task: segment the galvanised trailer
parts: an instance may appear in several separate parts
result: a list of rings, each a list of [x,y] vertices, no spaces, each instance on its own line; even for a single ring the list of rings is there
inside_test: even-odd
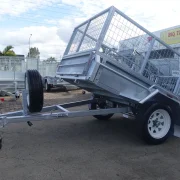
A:
[[[100,120],[107,120],[111,118],[114,113],[121,113],[127,118],[127,113],[131,114],[135,117],[140,129],[143,138],[147,143],[154,144],[159,144],[164,142],[170,135],[174,133],[174,125],[180,125],[180,109],[179,105],[180,99],[180,77],[173,77],[171,71],[165,72],[160,70],[157,65],[157,58],[159,61],[168,59],[179,63],[180,53],[175,50],[165,43],[160,39],[113,6],[96,15],[75,28],[68,44],[61,62],[57,69],[57,74],[66,81],[90,92],[94,95],[88,100],[57,105],[47,107],[43,107],[43,88],[42,79],[37,70],[28,70],[25,75],[26,89],[23,93],[23,110],[21,111],[3,114],[0,117],[0,121],[2,127],[9,123],[23,122],[27,121],[30,126],[32,121],[47,120],[68,117],[87,116],[91,115]],[[67,108],[87,104],[90,110],[70,111]],[[179,66],[175,66],[175,70],[179,70]],[[156,59],[156,65],[152,62]],[[52,110],[56,110],[54,113]]]

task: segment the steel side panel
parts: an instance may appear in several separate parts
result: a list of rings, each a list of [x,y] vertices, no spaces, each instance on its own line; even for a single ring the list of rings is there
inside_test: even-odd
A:
[[[127,79],[110,71],[107,69],[101,67],[99,71],[100,76],[95,78],[95,83],[100,87],[108,91],[120,96],[123,96],[130,99],[137,101],[139,101],[149,95],[149,91],[146,89]]]

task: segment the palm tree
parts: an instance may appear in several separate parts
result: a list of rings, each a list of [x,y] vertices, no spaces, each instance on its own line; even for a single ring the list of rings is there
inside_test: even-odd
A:
[[[8,46],[6,46],[2,52],[0,50],[0,56],[15,56],[16,55],[14,51],[12,50],[14,47],[10,45]]]

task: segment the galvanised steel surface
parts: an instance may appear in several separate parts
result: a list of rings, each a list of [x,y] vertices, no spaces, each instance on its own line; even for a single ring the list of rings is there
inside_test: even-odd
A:
[[[158,93],[162,94],[169,98],[170,97],[175,101],[179,102],[179,97],[180,93],[179,86],[179,77],[172,77],[172,70],[179,70],[180,65],[179,62],[180,53],[165,43],[160,39],[140,25],[120,11],[112,6],[81,24],[75,28],[66,49],[62,60],[57,70],[57,74],[67,81],[96,94],[115,98],[115,101],[121,101],[137,103],[143,102],[147,97],[151,97],[152,92],[155,96],[158,89]],[[166,63],[169,62],[171,66],[162,66],[162,63]]]
[[[86,105],[94,101],[93,100],[93,99],[86,100],[56,105],[51,106],[47,106],[42,109],[41,113],[29,113],[28,109],[27,108],[27,91],[23,89],[23,103],[22,101],[23,106],[23,110],[14,112],[5,113],[0,115],[0,128],[4,127],[5,126],[10,123],[15,123],[32,121],[36,121],[49,120],[58,119],[62,117],[75,117],[86,116],[101,115],[105,115],[115,113],[120,113],[124,115],[124,117],[128,118],[129,117],[133,117],[132,115],[128,116],[128,112],[130,112],[130,108],[126,106],[127,107],[119,107],[103,109],[91,110],[78,110],[71,111],[66,108],[69,108],[79,106]]]

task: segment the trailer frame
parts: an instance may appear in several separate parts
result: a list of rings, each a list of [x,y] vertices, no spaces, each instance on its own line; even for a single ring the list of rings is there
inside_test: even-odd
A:
[[[12,112],[1,114],[0,119],[0,128],[4,127],[8,124],[12,123],[27,122],[33,121],[50,120],[62,118],[68,118],[86,116],[102,115],[106,115],[110,113],[121,113],[124,117],[129,118],[129,117],[133,118],[133,115],[131,114],[128,115],[131,111],[130,107],[127,106],[121,107],[112,108],[95,110],[89,110],[71,111],[66,108],[78,107],[77,106],[87,105],[95,101],[92,99],[85,100],[60,104],[49,106],[43,107],[41,113],[31,113],[28,111],[27,104],[27,91],[25,90],[24,89],[22,94],[23,96],[22,104],[23,102],[23,110]],[[57,111],[55,112],[52,111]]]

